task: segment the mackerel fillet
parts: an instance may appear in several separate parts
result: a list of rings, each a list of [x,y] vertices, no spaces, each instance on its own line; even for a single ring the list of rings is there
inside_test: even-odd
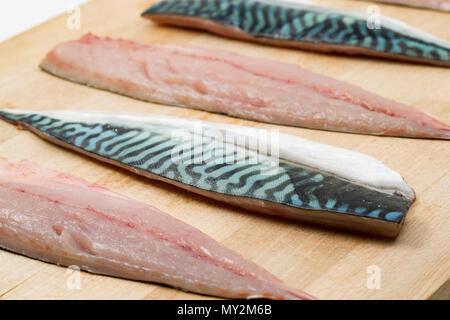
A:
[[[59,145],[152,179],[163,181],[195,193],[242,208],[271,215],[348,229],[392,238],[398,235],[407,213],[415,198],[414,191],[407,185],[399,174],[372,157],[359,153],[272,131],[217,123],[156,115],[85,111],[24,111],[0,109],[0,118],[30,130],[43,138]]]
[[[0,157],[0,247],[30,257],[64,266],[76,265],[85,271],[135,280],[161,283],[193,292],[229,298],[308,299],[312,297],[287,286],[264,269],[244,259],[236,253],[226,248],[202,232],[162,212],[154,207],[136,201],[70,175],[45,168],[27,161],[13,164]]]
[[[130,41],[102,38],[88,34],[80,39],[58,45],[49,53],[41,64],[42,69],[57,76],[94,87],[108,90],[147,101],[170,105],[189,107],[254,120],[278,124],[337,131],[393,136],[450,139],[450,127],[431,116],[410,106],[395,102],[364,90],[353,85],[314,73],[294,65],[221,51],[186,45],[147,45]]]
[[[376,19],[368,19],[367,12],[340,10],[317,5],[311,1],[259,0],[165,0],[155,3],[141,15],[157,23],[204,30],[227,37],[271,45],[325,52],[362,55],[431,64],[450,67],[450,42],[436,37],[397,20],[377,14]],[[426,2],[448,8],[448,1],[421,1],[422,5]],[[402,1],[414,5],[417,1]]]

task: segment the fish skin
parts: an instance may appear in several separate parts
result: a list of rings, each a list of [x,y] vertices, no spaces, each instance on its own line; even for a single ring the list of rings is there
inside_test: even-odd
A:
[[[0,247],[34,258],[64,266],[77,265],[82,269],[90,272],[141,281],[161,283],[193,292],[227,298],[239,298],[260,297],[270,299],[314,299],[310,295],[289,287],[267,271],[223,246],[202,232],[159,210],[73,176],[45,168],[27,161],[12,163],[0,157]]]
[[[295,3],[284,1],[243,0],[164,0],[156,3],[142,13],[143,17],[158,23],[201,29],[224,36],[229,37],[279,46],[284,46],[317,51],[364,55],[431,64],[450,67],[450,45],[448,41],[443,41],[409,26],[399,21],[385,17],[381,18],[381,28],[368,28],[366,14],[360,12],[339,10],[308,3]]]
[[[352,230],[387,237],[396,237],[400,231],[408,210],[416,198],[414,193],[397,173],[387,168],[379,161],[361,154],[317,143],[308,147],[308,142],[290,135],[280,136],[281,143],[288,141],[287,149],[299,149],[304,159],[315,159],[308,163],[299,156],[286,154],[286,148],[280,147],[281,157],[278,159],[248,146],[253,142],[244,139],[244,144],[234,144],[236,135],[230,137],[233,144],[229,143],[226,135],[224,140],[209,140],[208,137],[218,137],[225,125],[204,121],[197,123],[183,118],[107,112],[59,111],[37,112],[0,109],[0,118],[21,126],[56,144],[121,167],[148,178],[160,180],[204,196],[246,209],[263,213]],[[338,167],[333,169],[326,164],[331,160],[346,163],[352,168],[347,174]],[[227,126],[229,132],[242,132],[245,128],[241,126]],[[368,173],[374,183],[356,179]],[[322,163],[318,169],[311,167],[316,160]],[[184,130],[181,135],[188,138],[180,139],[180,128]],[[205,129],[200,132],[195,130],[199,126]],[[377,183],[378,175],[385,176]],[[267,148],[273,152],[274,148],[270,144]]]
[[[374,1],[381,2],[391,4],[395,4],[408,6],[415,7],[425,8],[450,12],[450,0],[371,0]]]
[[[69,80],[143,100],[164,104],[189,107],[254,120],[278,124],[337,131],[368,134],[424,138],[450,139],[450,127],[434,117],[414,108],[382,97],[347,83],[314,73],[294,65],[227,52],[186,45],[146,45],[131,41],[98,37],[88,33],[79,40],[62,43],[49,52],[40,67],[50,73]]]

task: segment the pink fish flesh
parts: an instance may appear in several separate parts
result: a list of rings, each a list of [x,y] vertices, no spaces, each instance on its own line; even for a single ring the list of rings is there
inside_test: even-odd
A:
[[[185,45],[146,45],[130,41],[102,38],[89,34],[80,39],[58,45],[49,53],[41,64],[43,69],[55,75],[77,82],[144,100],[165,104],[190,107],[258,121],[318,129],[381,135],[450,139],[450,127],[431,116],[412,107],[386,99],[344,82],[325,77],[293,65],[221,51]]]
[[[45,168],[27,161],[14,164],[0,157],[0,247],[34,258],[64,266],[77,265],[84,270],[95,273],[136,280],[161,283],[193,292],[228,298],[310,299],[309,294],[290,288],[264,269],[244,259],[236,253],[226,248],[202,232],[151,206],[141,203],[75,177]]]

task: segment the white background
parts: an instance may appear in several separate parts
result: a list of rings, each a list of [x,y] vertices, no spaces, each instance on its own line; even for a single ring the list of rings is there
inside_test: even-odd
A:
[[[74,8],[80,4],[90,0],[0,0],[0,42],[5,40],[29,29],[56,16]]]
[[[12,37],[27,30],[67,11],[72,9],[81,4],[91,0],[0,0],[0,42]],[[308,0],[284,0],[286,1],[299,2]]]

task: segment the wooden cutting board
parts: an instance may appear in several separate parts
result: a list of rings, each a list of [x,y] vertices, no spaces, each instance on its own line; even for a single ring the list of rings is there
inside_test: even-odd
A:
[[[431,113],[450,123],[450,69],[364,58],[322,54],[270,47],[227,39],[201,32],[157,26],[139,16],[153,1],[149,0],[94,0],[80,8],[81,29],[72,29],[67,26],[75,26],[72,14],[64,14],[0,45],[0,106],[38,110],[67,109],[97,109],[161,114],[266,128],[276,128],[283,132],[369,154],[383,161],[390,167],[400,172],[417,193],[417,200],[408,214],[403,231],[395,241],[382,240],[255,214],[201,197],[162,183],[150,181],[57,147],[11,125],[0,121],[0,155],[13,161],[27,159],[58,170],[74,174],[128,196],[155,206],[198,228],[225,245],[265,268],[292,286],[302,289],[322,299],[408,299],[449,298],[450,257],[450,173],[450,141],[442,141],[366,136],[269,125],[205,112],[147,103],[65,81],[40,71],[37,64],[56,43],[80,37],[86,32],[141,41],[145,43],[190,43],[293,63],[322,74],[338,78]],[[82,273],[77,275],[66,269],[0,250],[0,298],[7,299],[195,299],[208,298],[162,286]],[[378,4],[382,14],[397,18],[450,41],[450,14]],[[357,1],[317,1],[330,6],[365,11],[372,3]],[[76,286],[79,275],[80,287]]]

